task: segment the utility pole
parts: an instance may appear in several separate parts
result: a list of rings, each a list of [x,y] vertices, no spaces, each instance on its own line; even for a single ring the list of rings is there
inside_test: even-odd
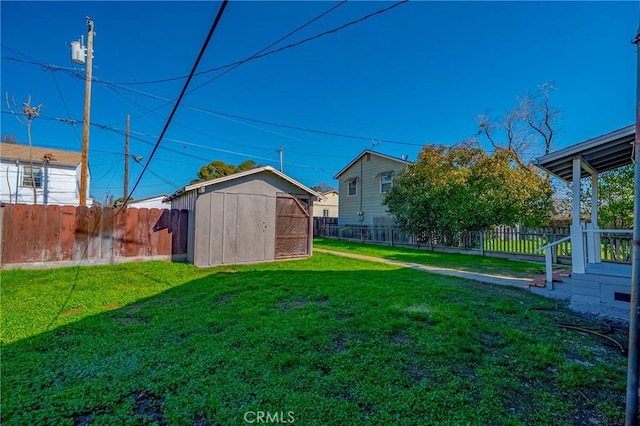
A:
[[[638,410],[639,368],[640,330],[640,22],[638,32],[633,42],[636,46],[637,52],[636,111],[635,139],[634,144],[634,213],[633,228],[631,294],[629,329],[629,345],[627,380],[625,426],[634,426],[638,424]]]
[[[88,170],[88,154],[89,138],[90,116],[90,101],[91,93],[92,71],[93,42],[94,28],[94,22],[88,17],[86,17],[88,29],[87,37],[86,60],[85,93],[84,115],[83,136],[81,163],[80,196],[79,202],[80,206],[86,206]]]
[[[127,115],[126,120],[126,128],[125,147],[124,170],[124,178],[123,199],[123,203],[127,199],[128,193],[129,159],[129,144],[130,122],[130,117],[131,116]]]
[[[280,172],[283,172],[283,146],[280,146],[278,149],[278,150],[280,154]]]

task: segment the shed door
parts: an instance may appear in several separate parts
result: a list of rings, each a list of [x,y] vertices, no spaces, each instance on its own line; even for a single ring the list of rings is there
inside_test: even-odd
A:
[[[275,259],[306,256],[309,254],[309,214],[308,209],[295,197],[278,195],[276,202],[276,226]]]

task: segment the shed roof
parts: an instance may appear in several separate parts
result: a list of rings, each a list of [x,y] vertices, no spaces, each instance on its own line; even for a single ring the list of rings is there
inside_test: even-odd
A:
[[[270,166],[265,166],[241,172],[211,180],[195,183],[196,184],[187,185],[175,192],[166,199],[166,201],[170,201],[183,194],[204,187],[215,185],[248,176],[264,172],[272,173],[304,191],[320,199],[325,199],[322,195],[300,183],[281,172]]]
[[[412,162],[410,161],[395,157],[380,153],[372,151],[373,150],[365,150],[357,156],[334,176],[334,179],[338,179],[340,175],[341,175],[354,164],[362,157],[366,154],[370,154],[374,155],[394,161],[406,165],[412,164]]]
[[[50,163],[55,164],[76,166],[81,163],[81,153],[77,152],[54,149],[37,147],[33,146],[31,149],[31,156],[34,162],[42,163],[47,155]],[[29,161],[29,153],[30,149],[28,145],[9,143],[0,143],[0,159],[13,162],[18,161]]]
[[[572,167],[573,159],[579,158],[598,174],[603,172],[627,165],[632,163],[633,143],[635,139],[635,125],[631,125],[598,137],[590,139],[535,159],[533,164],[567,182],[572,181]],[[582,169],[580,178],[590,176],[588,170]]]

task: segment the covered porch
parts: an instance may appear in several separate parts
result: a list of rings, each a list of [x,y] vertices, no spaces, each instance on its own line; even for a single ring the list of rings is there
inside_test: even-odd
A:
[[[554,279],[551,253],[562,240],[544,246],[546,258],[546,286],[542,288],[532,288],[532,292],[559,299],[570,299],[572,309],[604,316],[627,320],[629,315],[631,272],[630,258],[632,230],[601,229],[598,222],[598,177],[601,173],[621,167],[632,163],[633,145],[635,138],[635,126],[631,125],[604,135],[577,144],[541,157],[534,161],[535,165],[570,184],[572,188],[572,222],[570,231],[571,253],[572,264],[570,277],[564,277],[560,280]],[[591,209],[589,221],[582,221],[580,215],[582,188],[581,181],[584,177],[591,180]],[[609,247],[613,243],[617,250],[610,255],[603,247]]]

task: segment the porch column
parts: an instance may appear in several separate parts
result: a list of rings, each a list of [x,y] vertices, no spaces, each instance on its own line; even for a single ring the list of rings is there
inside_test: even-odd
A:
[[[571,237],[572,271],[574,273],[585,273],[585,261],[582,228],[580,222],[580,205],[581,187],[580,183],[581,169],[581,158],[574,158],[573,161],[572,181],[573,185],[572,214]]]
[[[591,211],[591,221],[590,225],[593,230],[598,230],[598,194],[599,190],[598,183],[598,176],[595,172],[591,177],[592,190]],[[589,246],[588,261],[590,263],[601,263],[600,234],[597,232],[590,232],[588,235],[588,242]]]

